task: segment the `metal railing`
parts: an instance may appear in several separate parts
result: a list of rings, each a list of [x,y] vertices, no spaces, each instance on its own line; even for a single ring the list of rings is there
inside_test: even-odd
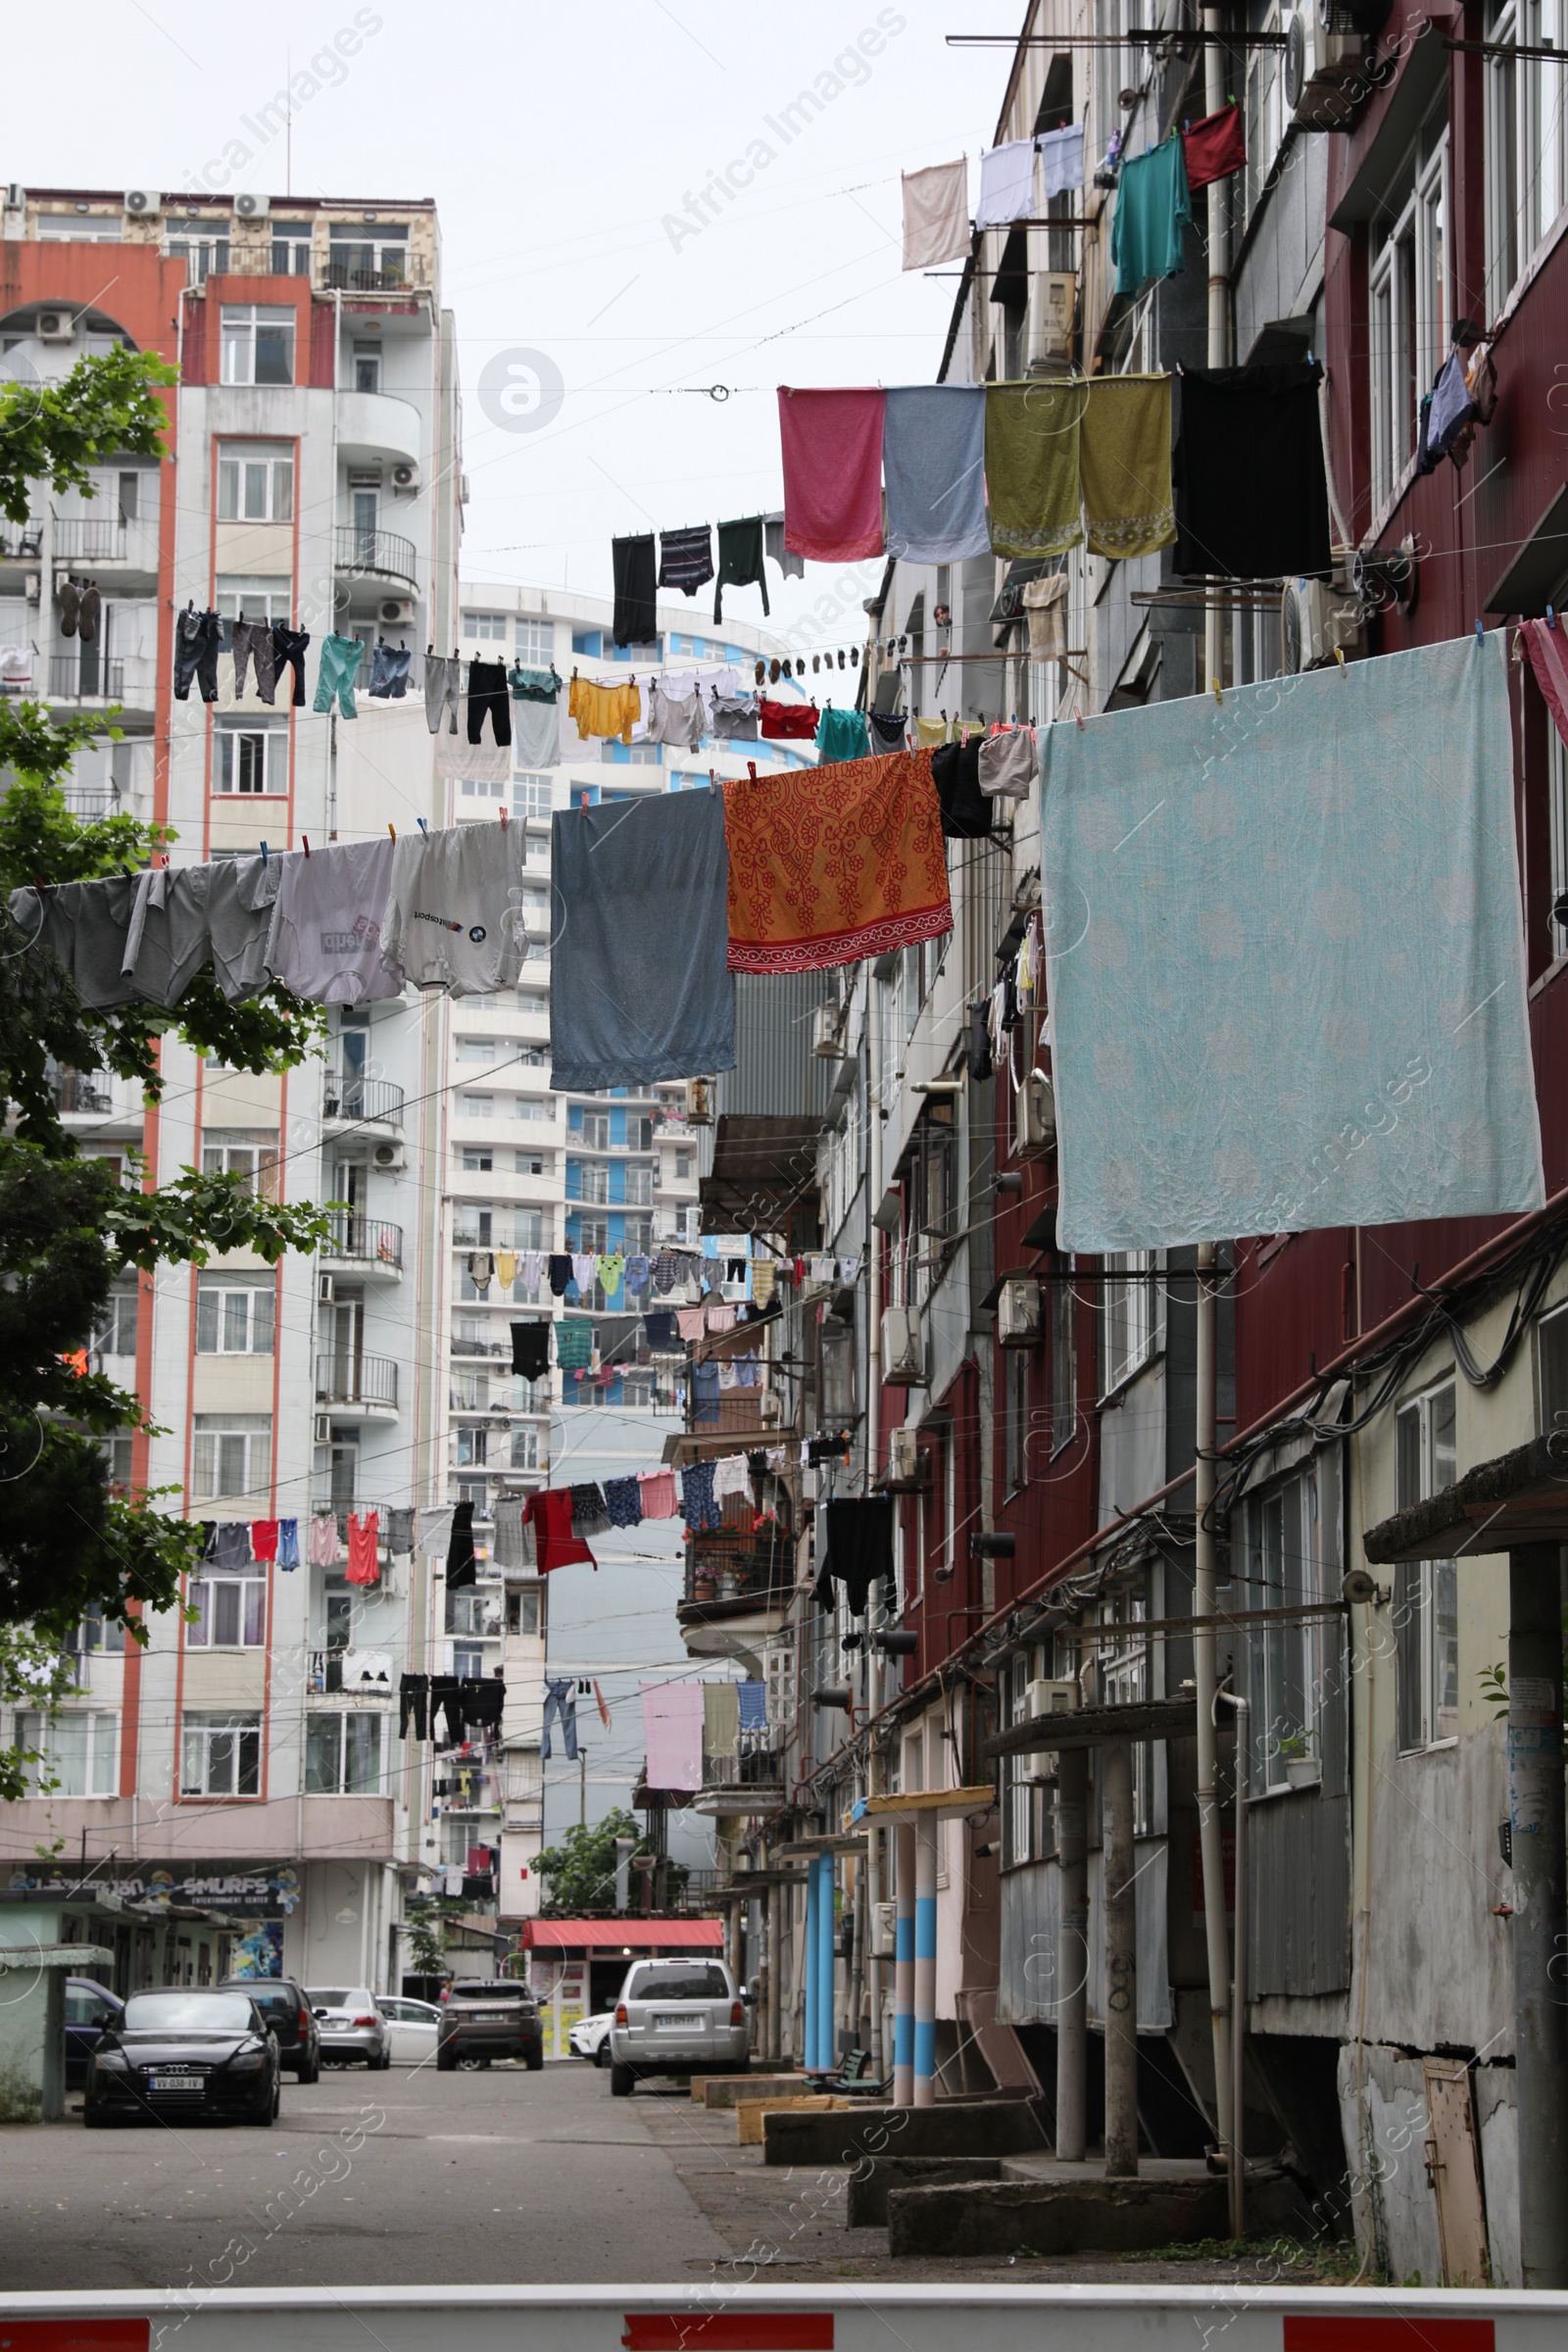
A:
[[[118,788],[112,784],[99,788],[67,783],[63,788],[63,795],[68,812],[83,820],[101,819],[120,811],[122,798]]]
[[[113,1109],[112,1092],[99,1078],[71,1070],[60,1070],[55,1075],[54,1084],[58,1107],[63,1114],[107,1114]]]
[[[503,1359],[510,1357],[510,1344],[454,1337],[450,1343],[452,1354],[470,1358]]]
[[[738,1530],[706,1532],[691,1539],[687,1545],[683,1598],[686,1603],[710,1604],[729,1600],[751,1600],[760,1604],[784,1599],[795,1588],[794,1542],[780,1533],[774,1541],[761,1540]]]
[[[414,542],[397,534],[351,525],[334,525],[334,562],[336,568],[401,579],[414,586],[417,577],[415,568],[416,552]]]
[[[126,526],[122,515],[57,518],[54,528],[54,547],[57,558],[90,562],[107,562],[123,560],[126,546]]]
[[[414,290],[414,282],[403,270],[364,268],[329,261],[322,269],[320,281],[326,289],[362,292],[401,292]]]
[[[705,1788],[737,1788],[782,1789],[785,1778],[783,1751],[771,1745],[770,1734],[741,1731],[739,1752],[733,1755],[704,1756],[703,1772]]]
[[[322,1254],[328,1258],[379,1263],[388,1268],[401,1270],[403,1259],[403,1231],[400,1225],[376,1219],[352,1214],[334,1216],[329,1237],[322,1247]]]
[[[329,1119],[375,1121],[397,1125],[402,1123],[405,1094],[400,1086],[384,1080],[367,1078],[328,1068],[323,1081],[323,1116]]]
[[[79,653],[50,655],[50,698],[56,700],[122,700],[124,692],[124,660],[103,660],[87,662]]]
[[[44,525],[39,519],[29,519],[23,523],[9,523],[0,528],[0,557],[12,560],[36,560],[41,554]]]
[[[396,1409],[399,1371],[395,1361],[375,1356],[318,1355],[316,1374],[317,1402],[327,1404],[363,1404]]]

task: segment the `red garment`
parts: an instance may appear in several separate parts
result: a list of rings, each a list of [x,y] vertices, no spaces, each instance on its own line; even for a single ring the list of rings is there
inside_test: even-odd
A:
[[[821,714],[814,705],[781,703],[764,697],[760,699],[760,732],[762,737],[772,739],[814,739]]]
[[[571,1492],[567,1489],[537,1491],[530,1498],[524,1518],[535,1530],[536,1569],[541,1575],[562,1566],[586,1562],[595,1569],[598,1565],[589,1547],[573,1532]]]
[[[251,1545],[253,1557],[259,1563],[274,1562],[277,1555],[279,1525],[277,1519],[253,1521],[251,1527]]]
[[[372,1508],[362,1515],[350,1513],[348,1519],[348,1556],[345,1574],[347,1582],[364,1586],[379,1582],[378,1542],[378,1512]]]
[[[883,554],[881,483],[885,392],[878,388],[805,390],[781,386],[778,393],[784,487],[786,552],[820,562],[852,562]]]
[[[1520,625],[1519,634],[1537,681],[1559,735],[1568,743],[1568,635],[1560,621],[1554,629],[1544,620],[1526,619]]]
[[[1247,161],[1244,130],[1239,109],[1234,103],[1193,123],[1184,134],[1184,151],[1189,193],[1220,179],[1245,167]]]

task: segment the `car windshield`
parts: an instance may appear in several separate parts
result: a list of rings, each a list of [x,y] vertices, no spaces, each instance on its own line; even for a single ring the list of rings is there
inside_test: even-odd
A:
[[[628,1988],[628,1997],[640,2000],[703,2000],[727,1997],[728,1987],[722,1968],[716,1965],[687,1964],[667,1967],[647,1967],[636,1972]]]
[[[297,1997],[292,1986],[259,1983],[254,1985],[246,1985],[244,1994],[263,2008],[281,2011],[292,2011],[298,2006]],[[239,1992],[238,1986],[229,1989]]]
[[[312,1988],[307,1995],[312,2005],[328,2008],[345,2008],[368,2003],[370,1997],[368,1992],[352,1988]]]
[[[128,2032],[171,2033],[194,2032],[242,2033],[252,2029],[252,2011],[249,1996],[237,1993],[171,1990],[132,1995],[124,2010],[123,2025]]]
[[[453,1997],[465,2000],[503,2000],[523,1999],[529,1997],[529,1987],[519,1981],[460,1981],[452,1986]]]

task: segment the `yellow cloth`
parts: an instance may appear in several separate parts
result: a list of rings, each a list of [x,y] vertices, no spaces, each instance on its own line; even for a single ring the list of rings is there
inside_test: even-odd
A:
[[[1089,387],[1084,379],[987,386],[985,417],[985,459],[991,545],[995,553],[1017,557],[1044,557],[1062,553],[1081,541],[1079,475],[1080,423]]]
[[[1117,560],[1146,556],[1176,538],[1172,486],[1171,428],[1171,378],[1166,375],[1104,375],[1089,381],[1087,404],[1080,427],[1079,447],[1086,544],[1090,553]]]
[[[766,1306],[773,1295],[776,1277],[773,1260],[764,1258],[753,1258],[751,1269],[753,1302],[760,1306]]]
[[[503,1290],[510,1290],[515,1276],[517,1260],[514,1252],[503,1250],[496,1253],[496,1273],[499,1284]]]
[[[570,683],[568,713],[581,735],[605,738],[618,735],[624,744],[631,745],[633,724],[642,716],[641,691],[634,685],[605,686],[576,675]]]
[[[922,749],[934,749],[948,742],[951,733],[950,722],[945,719],[930,719],[917,716],[915,720],[918,747]]]
[[[710,1682],[703,1684],[704,1705],[704,1756],[710,1758],[735,1757],[739,1748],[738,1686],[733,1682]]]

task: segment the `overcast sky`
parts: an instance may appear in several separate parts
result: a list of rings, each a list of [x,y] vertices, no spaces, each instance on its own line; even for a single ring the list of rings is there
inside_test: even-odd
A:
[[[933,380],[956,281],[900,274],[901,172],[969,154],[973,204],[979,149],[993,138],[1010,49],[948,49],[948,30],[1015,31],[1018,0],[976,11],[950,0],[793,0],[779,8],[655,0],[469,5],[440,12],[403,0],[270,0],[260,9],[175,7],[172,0],[88,0],[61,21],[47,11],[20,12],[8,28],[8,83],[15,94],[69,89],[67,104],[13,105],[5,175],[32,186],[286,191],[284,138],[257,130],[259,115],[295,74],[291,187],[308,195],[436,199],[444,240],[444,294],[461,335],[469,504],[464,561],[466,577],[609,591],[613,533],[712,521],[781,503],[775,386]],[[534,351],[564,387],[554,419],[531,430],[504,429],[485,415],[481,373]],[[808,565],[807,579],[768,590],[786,624],[834,584],[832,569]],[[733,199],[700,201],[712,174],[738,162]],[[731,610],[760,619],[757,591],[739,590]],[[795,100],[841,84],[814,117]],[[333,54],[333,37],[359,28],[358,54]],[[684,388],[728,385],[727,403]],[[71,71],[61,82],[64,22]]]

